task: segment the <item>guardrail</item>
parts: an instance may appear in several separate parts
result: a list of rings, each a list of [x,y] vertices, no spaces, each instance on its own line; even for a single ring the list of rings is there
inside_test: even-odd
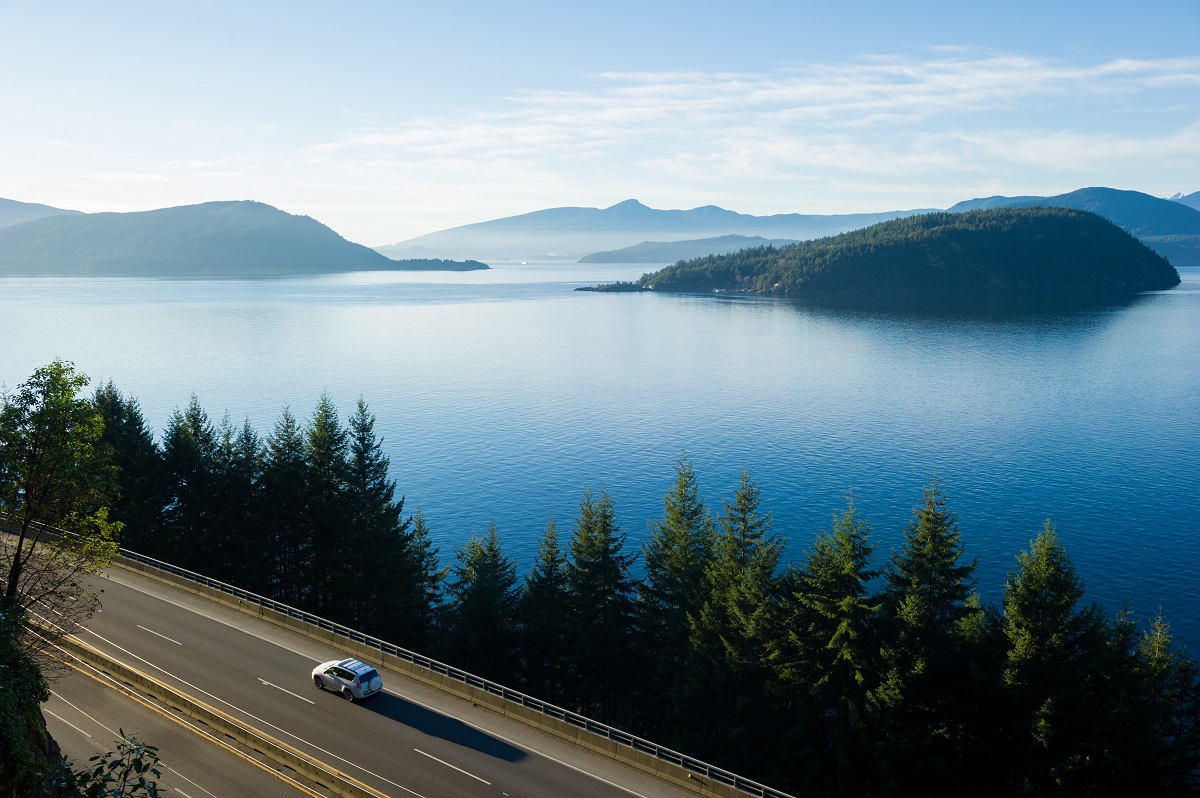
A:
[[[520,710],[505,714],[535,724],[601,752],[704,794],[719,795],[750,795],[759,798],[794,798],[788,794],[639,737],[446,664],[269,598],[138,553],[121,549],[126,560],[154,569],[321,630],[330,635],[347,639],[434,676],[423,680],[436,686],[451,687],[447,682],[462,684],[470,695],[483,694]],[[593,745],[578,736],[579,731],[607,740],[608,745]],[[659,764],[681,771],[668,777]],[[549,720],[549,724],[537,723],[531,715]]]

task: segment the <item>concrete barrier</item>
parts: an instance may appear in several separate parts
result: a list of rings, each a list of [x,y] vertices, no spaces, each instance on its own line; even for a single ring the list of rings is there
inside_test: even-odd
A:
[[[377,791],[285,744],[276,740],[232,717],[112,658],[97,650],[70,638],[61,638],[56,644],[69,653],[138,692],[153,697],[165,705],[254,750],[338,795],[347,798],[388,798],[385,794]]]

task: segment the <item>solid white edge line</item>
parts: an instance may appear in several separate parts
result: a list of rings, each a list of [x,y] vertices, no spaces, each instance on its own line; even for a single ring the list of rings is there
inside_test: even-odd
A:
[[[52,711],[44,707],[42,710],[45,714],[48,714],[61,722],[74,729],[85,737],[92,738],[93,736],[74,724],[66,720]]]
[[[411,702],[442,716],[456,720],[468,726],[512,745],[556,763],[576,772],[589,777],[627,793],[637,798],[649,798],[647,796],[569,763],[527,744],[521,743],[496,732],[471,722],[456,717],[421,701],[385,687],[383,691],[395,696]],[[222,619],[212,617],[189,607],[142,588],[114,579],[106,574],[105,578],[131,590],[156,598],[186,611],[192,612],[213,622],[218,623],[286,650],[299,656],[311,659],[311,655],[278,641],[269,638]],[[651,779],[657,778],[650,774],[644,774],[632,767],[618,762],[634,771]],[[324,643],[313,638],[304,638],[316,644]],[[531,727],[538,731],[553,737],[550,733],[535,727]],[[236,608],[224,607],[234,612],[239,612]],[[281,631],[287,632],[292,631],[280,626]],[[313,662],[321,663],[321,659],[312,659]],[[562,740],[564,744],[570,745],[570,741]],[[224,606],[217,602],[212,602],[220,606]],[[161,583],[170,587],[169,583]],[[431,689],[438,689],[429,685]],[[555,736],[555,740],[562,739]],[[597,755],[589,751],[590,754]]]
[[[491,787],[491,783],[482,778],[419,749],[413,748],[415,752],[443,765],[466,775]]]
[[[138,628],[160,637],[164,639],[177,645],[182,645],[182,643],[153,630],[143,626],[139,624],[137,627]]]

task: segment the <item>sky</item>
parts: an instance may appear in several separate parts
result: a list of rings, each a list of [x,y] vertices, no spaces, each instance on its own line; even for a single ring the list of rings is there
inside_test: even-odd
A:
[[[322,221],[349,239],[372,247],[459,225],[560,206],[605,207],[633,197],[656,209],[713,205],[745,213],[842,213],[947,207],[962,199],[1000,194],[1056,194],[1096,184],[1164,196],[1200,191],[1200,1],[1059,2],[702,2],[354,2],[73,2],[0,0],[0,197],[92,212],[141,210],[215,200],[253,199]]]

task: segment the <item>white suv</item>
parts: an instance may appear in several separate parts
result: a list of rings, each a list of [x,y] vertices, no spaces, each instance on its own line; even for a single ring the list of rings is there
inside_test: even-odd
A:
[[[346,659],[339,661],[331,661],[320,664],[312,672],[312,678],[317,687],[323,689],[327,688],[339,692],[346,700],[364,699],[382,690],[382,681],[378,672],[372,667],[355,659]]]

